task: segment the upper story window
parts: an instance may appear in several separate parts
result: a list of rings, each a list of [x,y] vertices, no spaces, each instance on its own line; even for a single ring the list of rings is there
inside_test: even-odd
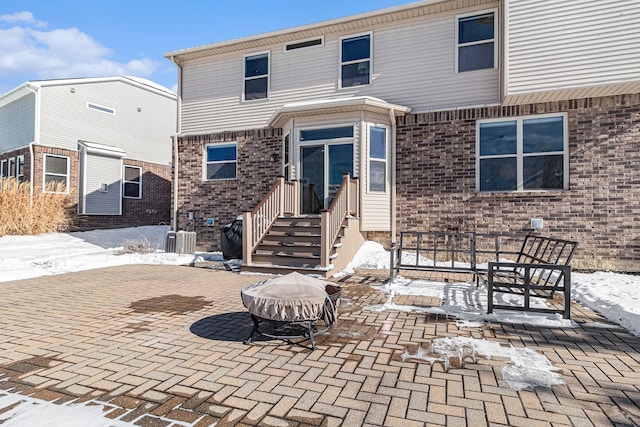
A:
[[[496,32],[495,21],[495,13],[491,12],[478,15],[457,18],[457,72],[463,72],[484,69],[496,68],[497,46],[495,36]]]
[[[477,158],[476,171],[478,191],[520,191],[543,190],[568,190],[568,152],[567,119],[565,114],[558,115],[532,116],[509,119],[479,121],[477,125]]]
[[[367,85],[371,83],[371,65],[372,61],[371,54],[371,34],[367,34],[359,36],[341,39],[341,87],[344,88],[362,85]]]
[[[98,111],[110,114],[115,114],[115,109],[93,103],[88,102],[87,104],[87,108]]]
[[[140,199],[142,196],[142,168],[140,167],[124,165],[124,169],[123,192],[123,198],[131,198]]]
[[[236,179],[237,175],[237,143],[218,143],[216,144],[211,144],[206,146],[206,180],[223,180]]]
[[[387,178],[386,174],[387,170],[387,154],[386,129],[382,127],[377,127],[371,126],[369,132],[369,192],[386,192],[386,184]]]
[[[264,99],[268,97],[269,75],[269,52],[259,54],[244,56],[244,100],[251,100]]]
[[[50,155],[44,155],[44,188],[46,192],[50,192],[67,193],[69,186],[69,157]],[[59,183],[63,187],[56,187]]]

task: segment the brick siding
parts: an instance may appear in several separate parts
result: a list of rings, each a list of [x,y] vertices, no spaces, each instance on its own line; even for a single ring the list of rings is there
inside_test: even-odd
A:
[[[505,107],[492,107],[409,115],[398,119],[397,148],[398,230],[448,230],[519,233],[530,232],[530,218],[544,218],[544,228],[540,233],[579,241],[579,248],[572,264],[577,267],[633,271],[640,271],[640,119],[640,94],[617,96]],[[569,192],[476,193],[475,189],[476,119],[524,116],[565,111],[568,115],[569,149]]]
[[[42,192],[44,154],[50,154],[70,157],[70,185],[69,192],[71,199],[74,203],[71,230],[85,230],[105,228],[116,228],[164,224],[169,224],[171,212],[171,166],[137,161],[123,158],[124,165],[138,166],[142,168],[142,199],[122,199],[122,215],[84,215],[78,214],[79,187],[79,155],[78,151],[39,146],[34,146],[34,192]]]
[[[231,222],[244,211],[253,209],[266,195],[275,182],[276,178],[282,174],[282,136],[281,129],[262,129],[257,130],[182,137],[178,139],[179,151],[178,206],[177,210],[178,230],[196,231],[196,244],[199,250],[220,250],[220,230],[226,224]],[[237,180],[209,181],[204,179],[205,157],[205,145],[217,142],[237,142]],[[270,163],[269,158],[272,153],[276,153],[279,161]],[[214,226],[205,225],[206,218],[214,218]],[[188,212],[194,212],[194,221],[189,223]]]
[[[458,230],[463,231],[521,233],[532,232],[529,221],[533,218],[545,219],[541,234],[577,240],[580,246],[572,264],[578,268],[640,272],[640,131],[640,94],[616,96],[503,107],[498,106],[406,115],[397,120],[397,173],[398,231]],[[266,194],[282,171],[281,162],[269,163],[269,155],[275,152],[282,160],[282,129],[261,129],[257,130],[183,137],[179,139],[178,229],[197,231],[197,247],[201,250],[220,250],[220,228],[245,210],[253,209]],[[514,117],[556,112],[568,114],[569,150],[569,191],[502,193],[479,193],[475,191],[476,119]],[[210,142],[238,142],[237,180],[204,181],[204,146]],[[369,237],[386,243],[390,241],[388,233],[369,233]],[[203,222],[210,217],[215,219],[215,226],[207,227]],[[194,212],[194,224],[188,223],[188,212]]]

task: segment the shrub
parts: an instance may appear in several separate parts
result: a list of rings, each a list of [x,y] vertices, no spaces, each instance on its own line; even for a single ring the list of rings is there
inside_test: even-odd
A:
[[[19,182],[14,178],[0,179],[0,236],[15,234],[20,235],[32,235],[50,232],[68,231],[71,221],[70,210],[71,200],[68,194],[61,194],[64,190],[64,185],[60,183],[51,183],[46,188],[46,192],[35,194],[32,203],[30,197],[30,185],[28,181]]]
[[[145,254],[152,253],[157,250],[151,246],[149,239],[145,236],[141,236],[138,240],[125,240],[122,248],[114,252],[115,255],[134,254],[132,253]]]

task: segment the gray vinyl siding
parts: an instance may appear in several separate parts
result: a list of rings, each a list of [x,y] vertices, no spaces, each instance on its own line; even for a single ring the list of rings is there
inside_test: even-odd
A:
[[[336,97],[371,96],[390,102],[411,107],[413,112],[419,112],[499,103],[499,69],[492,69],[457,74],[455,68],[455,44],[456,16],[461,13],[498,9],[498,2],[457,11],[448,11],[428,16],[393,22],[379,23],[361,31],[326,34],[324,38],[324,45],[284,52],[284,42],[257,49],[224,54],[188,61],[183,65],[182,108],[181,132],[187,135],[225,130],[258,128],[266,126],[271,115],[286,103]],[[339,63],[340,37],[371,33],[373,38],[373,68],[371,85],[339,89]],[[242,102],[243,81],[243,54],[270,51],[269,99]]]
[[[7,104],[0,108],[0,153],[11,151],[20,148],[24,147],[35,140],[35,127],[36,95],[33,93],[29,93]]]
[[[628,82],[640,81],[640,5],[637,0],[508,0],[505,5],[508,16],[506,77],[505,96],[525,93]]]
[[[175,121],[166,119],[176,117],[176,101],[120,81],[54,86],[41,87],[41,123],[39,144],[73,150],[77,150],[79,140],[117,147],[125,151],[127,158],[161,164],[169,164],[171,159],[171,136],[176,132]],[[87,102],[114,109],[115,115],[87,108]]]
[[[120,158],[84,153],[82,160],[83,177],[84,181],[83,190],[84,202],[83,204],[84,214],[111,215],[121,215],[122,164],[122,160]],[[102,183],[108,184],[108,192],[102,192],[100,190]]]

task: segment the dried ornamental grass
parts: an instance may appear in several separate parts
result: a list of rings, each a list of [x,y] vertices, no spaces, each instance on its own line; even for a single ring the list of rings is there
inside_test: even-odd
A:
[[[46,188],[46,192],[34,195],[33,203],[30,202],[30,183],[25,181],[19,182],[14,178],[0,179],[0,236],[13,234],[22,235],[32,235],[50,232],[67,231],[71,223],[69,208],[71,204],[69,194],[63,194],[65,187],[63,183],[50,183]]]

